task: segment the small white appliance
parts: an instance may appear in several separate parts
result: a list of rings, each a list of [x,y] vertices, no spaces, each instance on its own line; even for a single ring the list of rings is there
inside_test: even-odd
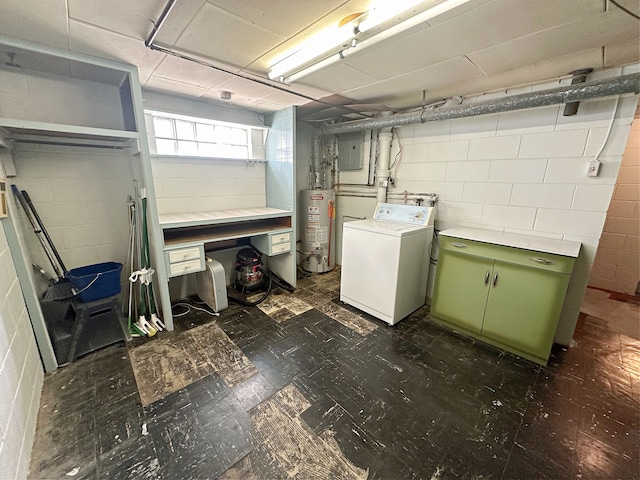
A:
[[[393,325],[425,304],[426,300],[430,252],[433,235],[434,207],[403,205],[379,203],[372,218],[344,223],[343,232],[340,297],[342,301]]]
[[[209,256],[206,255],[205,270],[196,274],[198,296],[216,313],[228,307],[228,301],[226,289],[226,281],[224,268],[222,264]]]

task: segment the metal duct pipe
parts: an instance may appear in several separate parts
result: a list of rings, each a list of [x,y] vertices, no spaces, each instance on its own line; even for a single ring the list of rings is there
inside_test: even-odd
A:
[[[587,76],[594,70],[591,68],[587,68],[570,72],[573,76],[571,83],[571,85],[579,84],[586,82]],[[577,114],[579,102],[572,102],[566,104],[563,112],[563,116],[571,116]]]
[[[564,104],[603,97],[640,92],[640,73],[634,73],[618,77],[600,80],[503,98],[451,107],[407,113],[324,126],[322,130],[322,135],[332,135],[369,129],[389,127],[475,116],[553,105]]]
[[[312,169],[312,173],[314,180],[314,184],[309,187],[315,189],[324,189],[324,184],[322,176],[323,170],[322,165],[321,144],[321,140],[320,136],[312,136],[312,157],[311,161]]]

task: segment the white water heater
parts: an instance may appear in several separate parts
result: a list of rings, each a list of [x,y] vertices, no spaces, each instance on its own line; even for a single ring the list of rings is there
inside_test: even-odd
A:
[[[324,273],[332,270],[335,266],[335,194],[334,190],[318,189],[302,190],[300,194],[300,218],[301,232],[300,267],[306,271],[316,273]]]

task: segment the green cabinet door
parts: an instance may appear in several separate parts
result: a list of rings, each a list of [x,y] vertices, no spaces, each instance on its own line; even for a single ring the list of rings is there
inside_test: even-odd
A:
[[[446,250],[441,250],[439,256],[431,312],[435,317],[458,325],[472,332],[480,333],[482,327],[485,307],[489,286],[488,280],[491,274],[494,261],[490,259],[468,255]]]
[[[482,335],[546,360],[549,355],[570,277],[569,275],[536,268],[528,268],[496,260],[490,284],[490,290],[485,311]]]

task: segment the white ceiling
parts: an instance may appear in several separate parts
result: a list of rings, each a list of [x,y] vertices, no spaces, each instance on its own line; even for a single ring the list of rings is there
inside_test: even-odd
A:
[[[354,53],[340,62],[308,76],[289,86],[268,80],[265,72],[275,57],[319,30],[351,14],[366,11],[372,0],[178,0],[153,43],[175,54],[148,49],[144,43],[168,0],[1,0],[0,33],[137,65],[143,87],[220,103],[220,91],[232,92],[232,105],[262,112],[274,111],[290,105],[316,105],[320,110],[327,104],[350,105],[357,111],[375,110],[381,104],[399,111],[453,96],[461,96],[530,84],[566,75],[575,69],[612,67],[640,61],[640,22],[608,0],[475,0],[380,43]],[[639,0],[615,0],[620,5],[639,15]],[[199,63],[175,55],[197,59]],[[329,114],[315,112],[318,118]],[[332,115],[342,112],[334,107]]]

